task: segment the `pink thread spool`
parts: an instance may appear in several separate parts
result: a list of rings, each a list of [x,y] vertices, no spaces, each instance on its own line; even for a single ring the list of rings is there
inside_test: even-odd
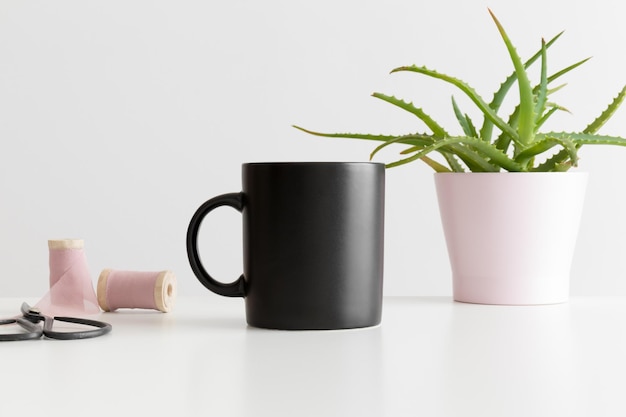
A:
[[[173,307],[176,291],[176,278],[172,271],[149,272],[127,271],[121,271],[110,269],[105,269],[100,274],[97,287],[97,296],[100,307],[105,311],[114,311],[120,308],[133,308],[154,309],[164,312],[169,312]]]
[[[36,305],[44,314],[53,315],[74,315],[95,314],[100,312],[84,251],[84,241],[80,239],[58,239],[48,241],[49,253],[49,278],[50,290]]]

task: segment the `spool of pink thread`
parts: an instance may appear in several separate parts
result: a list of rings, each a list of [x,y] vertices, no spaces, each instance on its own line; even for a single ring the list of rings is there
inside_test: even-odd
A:
[[[79,239],[48,240],[49,254],[49,278],[50,290],[36,305],[44,314],[53,315],[73,315],[96,314],[100,312],[84,251],[84,241]]]
[[[173,307],[176,294],[176,278],[172,271],[149,272],[133,271],[122,271],[110,269],[106,269],[101,272],[98,280],[97,291],[98,304],[105,311],[114,311],[121,308],[132,308],[153,309],[168,313]]]

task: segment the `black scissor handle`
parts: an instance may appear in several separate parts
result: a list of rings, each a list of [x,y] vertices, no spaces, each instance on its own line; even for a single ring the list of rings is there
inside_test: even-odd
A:
[[[62,340],[70,340],[91,338],[103,335],[108,333],[112,330],[112,326],[108,323],[99,321],[74,317],[51,317],[43,315],[38,309],[30,307],[27,303],[23,303],[21,309],[24,318],[19,320],[23,320],[32,324],[41,322],[45,323],[38,337],[42,335],[48,338]],[[95,329],[63,332],[53,330],[55,321],[71,323],[93,327]],[[40,329],[42,326],[35,326]]]
[[[106,334],[112,330],[112,326],[107,323],[99,321],[73,317],[45,317],[44,322],[43,335],[48,338],[62,340],[68,340],[92,338]],[[70,332],[59,332],[53,330],[54,323],[55,321],[71,323],[94,327],[96,329],[85,330]]]
[[[21,309],[23,316],[9,319],[0,319],[0,325],[6,325],[17,324],[27,331],[22,332],[7,334],[0,333],[0,341],[15,341],[39,339],[42,335],[48,338],[63,340],[83,339],[97,337],[108,333],[112,330],[112,326],[105,322],[74,317],[51,317],[41,314],[38,309],[30,307],[27,303],[23,303]],[[71,323],[92,327],[94,329],[63,332],[56,331],[53,329],[55,321]],[[43,321],[43,326],[39,324]]]
[[[16,318],[12,319],[0,320],[0,325],[17,324],[27,331],[25,332],[14,333],[8,334],[0,334],[0,341],[18,341],[38,339],[42,337],[43,331],[41,326],[23,318]]]

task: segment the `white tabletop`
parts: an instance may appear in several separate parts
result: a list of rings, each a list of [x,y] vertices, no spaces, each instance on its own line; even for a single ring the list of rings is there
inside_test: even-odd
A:
[[[626,416],[626,298],[597,297],[573,298],[568,304],[525,307],[487,306],[456,303],[446,297],[385,297],[382,326],[361,330],[292,332],[264,330],[245,325],[243,300],[222,298],[208,293],[204,297],[178,299],[173,313],[129,309],[94,317],[112,323],[113,333],[99,338],[73,341],[44,340],[0,343],[0,416],[16,415],[17,411],[37,411],[59,416],[64,409],[68,416],[317,416],[479,416],[483,417],[578,416]],[[15,315],[23,299],[0,299],[0,317]]]

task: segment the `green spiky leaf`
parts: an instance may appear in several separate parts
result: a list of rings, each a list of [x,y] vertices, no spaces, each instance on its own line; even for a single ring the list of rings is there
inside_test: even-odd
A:
[[[577,152],[577,147],[575,142],[571,138],[561,134],[560,137],[547,136],[543,139],[537,141],[532,145],[521,152],[516,156],[515,161],[522,164],[529,162],[532,158],[553,148],[556,146],[561,146],[566,153],[568,158],[575,167],[578,161]]]
[[[535,111],[535,123],[534,132],[536,133],[540,125],[538,121],[542,119],[546,107],[546,103],[548,94],[547,69],[547,58],[546,45],[544,40],[542,38],[541,61],[541,70],[540,83],[538,87],[538,91],[536,96]]]
[[[399,99],[395,97],[386,95],[381,93],[373,93],[372,96],[380,99],[403,109],[409,112],[417,117],[425,123],[433,133],[434,135],[442,138],[450,135],[433,119],[428,115],[421,109],[415,107],[412,103],[408,103],[403,100]]]
[[[519,90],[520,102],[519,121],[518,125],[519,139],[523,144],[529,144],[533,142],[534,134],[534,103],[533,91],[524,66],[515,48],[509,38],[503,27],[495,16],[491,10],[488,10],[492,17],[505,44],[516,72]]]
[[[584,129],[583,133],[596,133],[612,116],[622,103],[626,94],[626,87],[625,85],[618,94],[603,112],[591,123]]]
[[[436,172],[440,173],[445,172],[451,172],[451,170],[443,165],[432,159],[426,156],[422,157],[421,160],[429,166]]]
[[[452,95],[452,100],[453,110],[458,121],[462,129],[466,136],[473,137],[478,137],[475,127],[470,118],[467,114],[463,114],[459,108],[453,96]]]

